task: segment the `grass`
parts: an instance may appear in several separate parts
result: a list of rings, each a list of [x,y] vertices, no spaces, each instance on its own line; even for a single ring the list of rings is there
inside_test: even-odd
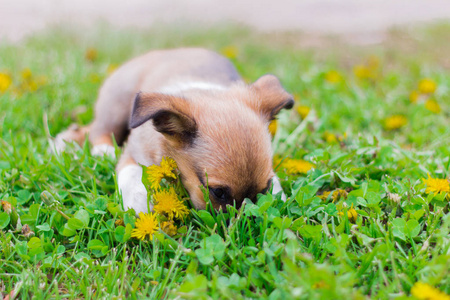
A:
[[[423,177],[450,179],[450,78],[447,52],[450,29],[446,24],[413,31],[393,30],[384,45],[374,47],[352,46],[326,39],[316,48],[303,48],[300,43],[309,37],[299,34],[260,34],[234,27],[203,29],[156,28],[150,31],[111,30],[104,27],[82,33],[76,30],[58,29],[43,32],[16,44],[1,43],[0,48],[0,71],[11,77],[12,83],[0,96],[0,197],[3,206],[0,212],[0,293],[21,298],[125,298],[242,299],[246,298],[289,299],[408,299],[412,286],[422,281],[450,295],[450,221],[448,193],[427,193]],[[48,152],[47,134],[54,136],[72,123],[88,124],[93,116],[93,104],[99,87],[111,67],[150,49],[183,46],[204,46],[219,51],[230,45],[229,54],[244,78],[250,82],[267,72],[279,76],[285,87],[296,96],[297,104],[309,108],[309,115],[301,117],[295,108],[280,115],[273,144],[277,157],[306,160],[316,166],[306,174],[291,174],[282,164],[276,169],[288,197],[286,202],[270,195],[261,196],[256,204],[247,202],[241,210],[230,209],[227,214],[196,210],[174,237],[159,233],[150,241],[140,241],[129,236],[136,220],[133,212],[122,212],[114,171],[115,159],[90,155],[89,144],[56,157]],[[438,86],[434,94],[421,96],[415,104],[408,97],[422,78],[431,78]],[[401,114],[407,122],[397,129],[386,129],[385,118]],[[425,106],[428,98],[436,99],[441,112],[432,112]],[[353,74],[357,64],[366,72],[364,76]],[[338,80],[330,80],[330,70],[338,70]],[[16,224],[17,214],[26,228]]]

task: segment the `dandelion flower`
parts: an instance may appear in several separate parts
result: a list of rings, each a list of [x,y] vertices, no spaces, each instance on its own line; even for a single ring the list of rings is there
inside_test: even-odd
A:
[[[356,65],[353,69],[353,71],[356,77],[360,79],[368,79],[372,77],[373,77],[371,70],[366,66],[364,65]]]
[[[387,130],[395,130],[399,129],[408,123],[407,118],[401,115],[394,115],[385,119],[384,124],[384,128]]]
[[[153,165],[147,167],[145,172],[147,176],[147,179],[150,184],[150,189],[156,190],[160,188],[160,183],[163,178],[171,178],[176,179],[176,175],[175,171],[177,167],[176,162],[172,159],[164,156],[161,162],[161,166]]]
[[[425,108],[430,111],[437,114],[441,112],[441,110],[440,106],[437,102],[436,100],[432,99],[428,99],[425,103]]]
[[[411,103],[417,103],[417,102],[419,98],[419,93],[416,91],[412,91],[409,96],[409,99]]]
[[[132,230],[131,236],[143,240],[144,240],[148,234],[150,240],[154,239],[153,238],[153,234],[159,229],[158,224],[156,217],[156,214],[151,213],[147,214],[141,212],[139,213],[139,217],[138,221],[137,219],[135,224],[136,228]]]
[[[428,179],[422,178],[422,180],[426,185],[427,187],[425,191],[427,194],[434,193],[435,195],[440,193],[443,192],[450,193],[450,184],[448,180],[446,179],[442,179],[432,178],[428,173]]]
[[[170,221],[165,221],[161,223],[161,230],[167,234],[167,235],[172,236],[176,235],[178,231],[176,225],[175,226],[173,220],[168,220]]]
[[[230,45],[223,48],[222,47],[221,53],[226,57],[230,59],[234,59],[238,57],[239,51],[237,47],[232,45]]]
[[[357,219],[358,214],[354,208],[353,207],[353,203],[349,209],[348,208],[347,214],[348,218],[351,223],[355,223]]]
[[[182,219],[190,213],[188,209],[181,200],[179,200],[177,195],[174,189],[171,187],[169,191],[158,191],[153,195],[155,202],[153,209],[155,212],[161,215],[166,215],[171,221],[175,218]]]
[[[297,107],[297,111],[303,120],[304,119],[305,119],[309,113],[310,112],[310,108],[307,106],[299,106]]]
[[[175,171],[177,167],[177,165],[175,161],[171,158],[167,157],[163,157],[162,161],[161,162],[161,170],[163,173],[165,177],[170,177],[176,179],[176,175]]]
[[[148,181],[150,184],[150,188],[154,190],[155,190],[159,189],[161,181],[164,177],[164,173],[162,171],[160,166],[154,165],[152,165],[147,167],[145,172],[147,176],[146,176]]]
[[[333,134],[327,131],[325,131],[323,135],[323,138],[326,142],[331,144],[339,142],[338,141],[338,140],[335,134]]]
[[[326,191],[321,195],[319,195],[319,199],[320,198],[324,201],[326,201],[329,195],[332,194],[331,198],[333,203],[334,203],[341,199],[341,198],[346,199],[348,195],[348,194],[345,190],[341,189],[337,189],[333,191]]]
[[[414,284],[414,285],[411,289],[411,295],[420,300],[450,300],[450,296],[426,283],[418,282]]]
[[[0,73],[0,92],[4,92],[8,89],[12,82],[12,80],[10,76],[8,74],[4,73]]]
[[[91,62],[95,61],[97,58],[98,54],[96,49],[94,48],[90,48],[86,50],[85,55],[85,59]]]
[[[125,226],[124,220],[122,219],[116,219],[114,223],[116,227],[121,226]]]
[[[273,120],[269,125],[270,126],[268,128],[270,133],[273,137],[276,133],[277,129],[277,120]]]
[[[21,71],[21,75],[22,79],[26,80],[30,80],[32,77],[32,73],[30,69],[28,68],[26,68]]]
[[[434,80],[427,78],[423,78],[425,79],[420,80],[418,84],[418,91],[424,94],[430,94],[434,93],[437,87],[437,85]]]
[[[329,70],[325,75],[325,79],[327,82],[335,84],[335,83],[339,83],[343,81],[343,77],[338,71],[334,70]]]
[[[314,167],[314,165],[313,164],[304,160],[298,159],[291,159],[287,158],[282,162],[281,167],[285,169],[288,174],[308,174],[306,173]]]

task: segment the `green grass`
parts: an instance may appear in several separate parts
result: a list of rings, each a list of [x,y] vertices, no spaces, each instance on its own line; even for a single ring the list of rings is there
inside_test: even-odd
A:
[[[12,77],[13,85],[0,96],[0,199],[11,203],[22,224],[27,224],[34,233],[32,238],[15,225],[14,214],[0,211],[0,292],[5,295],[13,291],[18,298],[107,298],[260,299],[374,299],[407,298],[414,283],[421,280],[450,295],[450,220],[448,195],[427,195],[422,178],[430,176],[443,179],[450,177],[450,81],[448,58],[450,28],[447,24],[411,32],[398,30],[390,33],[387,43],[379,46],[359,47],[325,39],[319,48],[305,48],[300,45],[309,38],[299,34],[259,34],[238,28],[191,29],[165,28],[142,31],[99,29],[84,32],[65,30],[47,31],[16,44],[0,43],[0,71]],[[149,49],[186,46],[204,46],[219,51],[226,46],[236,46],[239,54],[233,61],[243,76],[251,82],[266,73],[277,74],[288,91],[297,95],[297,103],[313,109],[303,121],[295,110],[280,114],[274,148],[279,156],[308,160],[316,165],[307,175],[288,175],[280,168],[278,172],[289,199],[286,203],[271,195],[261,196],[256,204],[248,202],[241,210],[230,209],[226,215],[210,211],[194,212],[178,235],[173,238],[159,233],[151,242],[142,242],[128,237],[136,219],[132,212],[121,212],[113,159],[92,157],[88,145],[57,157],[48,153],[47,132],[54,136],[72,123],[88,124],[93,116],[93,105],[99,87],[110,64],[119,64]],[[422,102],[412,104],[408,96],[422,78],[432,78],[439,86],[433,96],[442,108],[437,114],[427,110]],[[380,60],[376,78],[367,80],[355,78],[353,66],[364,63],[372,55]],[[398,130],[388,131],[382,126],[385,118],[395,114],[406,116],[408,123]],[[329,70],[339,70],[345,81],[332,85],[324,79]],[[333,202],[332,195],[323,198],[323,192],[346,189],[348,195]],[[359,217],[352,224],[346,213],[352,205]],[[97,58],[92,61],[85,59],[88,48],[97,49]],[[21,71],[31,69],[32,79],[23,79]],[[325,141],[326,132],[335,135],[337,142]],[[400,195],[400,203],[389,200],[389,193]],[[30,81],[39,83],[37,90],[30,92]],[[115,225],[116,220],[122,220],[124,226]]]

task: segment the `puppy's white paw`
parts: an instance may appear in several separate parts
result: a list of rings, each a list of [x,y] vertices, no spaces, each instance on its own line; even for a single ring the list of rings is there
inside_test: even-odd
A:
[[[54,139],[50,139],[48,140],[49,146],[48,150],[49,152],[54,154],[59,155],[63,152],[65,152],[70,144],[74,144],[77,149],[80,149],[80,146],[76,143],[70,140],[65,140],[62,136],[58,135]]]
[[[106,144],[101,144],[93,147],[91,151],[91,154],[95,156],[100,156],[107,155],[113,157],[111,158],[115,158],[115,149],[113,146]]]
[[[272,180],[273,184],[272,195],[276,195],[280,192],[282,192],[281,198],[284,202],[287,199],[285,193],[284,193],[279,179],[278,176],[275,175]]]
[[[147,198],[147,191],[145,187],[142,182],[142,168],[137,165],[128,165],[121,170],[118,175],[118,184],[119,190],[122,195],[124,209],[126,210],[132,207],[138,215],[140,211],[141,212],[148,213]],[[150,203],[150,211],[153,207]]]
[[[48,140],[49,146],[49,151],[54,154],[59,154],[63,152],[66,148],[66,142],[60,137],[58,136],[54,139],[50,139]]]

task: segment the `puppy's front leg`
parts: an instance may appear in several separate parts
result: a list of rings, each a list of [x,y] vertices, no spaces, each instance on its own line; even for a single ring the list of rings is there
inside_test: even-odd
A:
[[[133,207],[137,215],[140,211],[146,213],[153,208],[151,204],[147,205],[147,191],[145,187],[142,182],[142,167],[137,164],[127,153],[124,153],[120,159],[117,168],[118,184],[119,190],[122,195],[124,209],[126,210]]]
[[[287,198],[281,186],[280,180],[279,179],[277,175],[276,174],[273,178],[273,184],[272,193],[273,195],[277,195],[280,191],[282,193],[281,196],[281,200],[285,202]]]

